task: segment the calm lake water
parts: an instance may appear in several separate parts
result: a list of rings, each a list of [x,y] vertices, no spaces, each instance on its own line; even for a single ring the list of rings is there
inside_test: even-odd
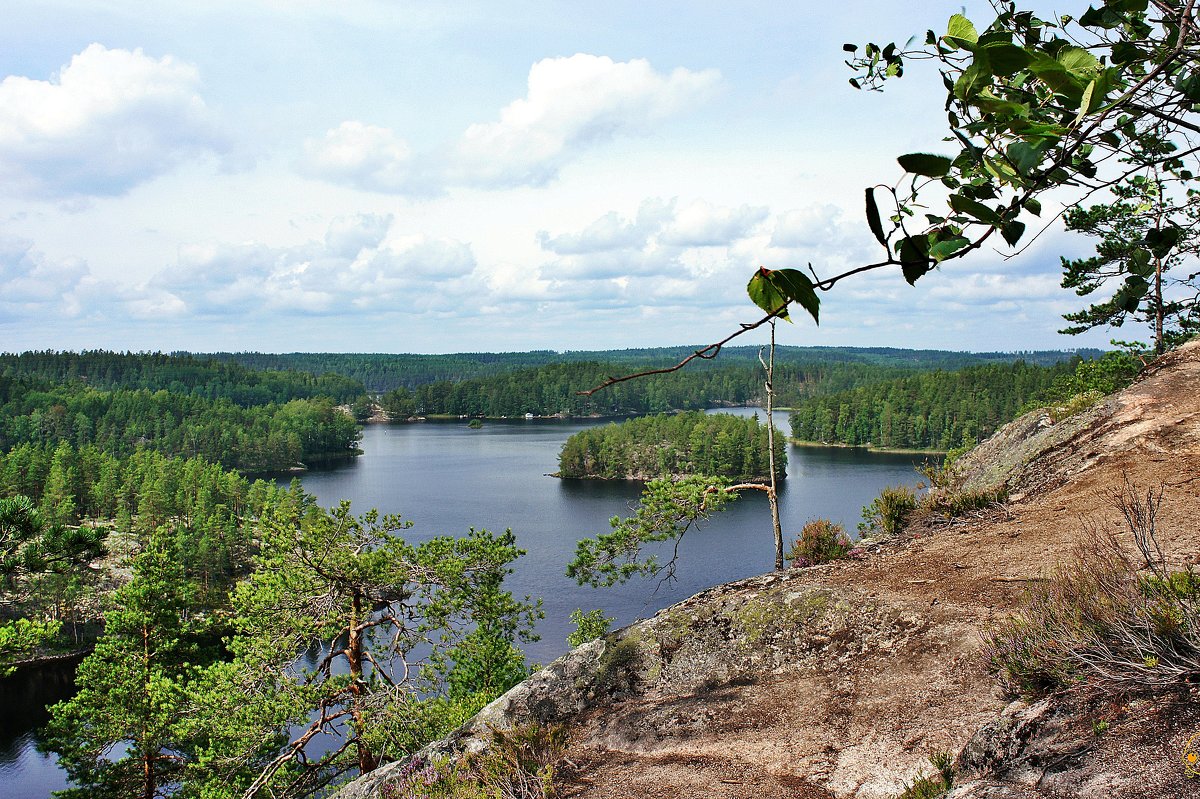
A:
[[[530,661],[546,664],[566,651],[572,610],[601,608],[621,626],[711,586],[763,573],[773,568],[773,542],[766,496],[753,491],[683,539],[676,583],[641,580],[604,590],[579,587],[563,573],[579,539],[609,530],[609,518],[626,513],[637,500],[641,485],[631,482],[563,481],[548,475],[557,469],[557,454],[568,435],[601,422],[546,420],[490,421],[475,431],[462,422],[429,422],[397,426],[372,425],[363,430],[362,456],[346,464],[304,475],[303,486],[328,507],[346,498],[360,514],[373,507],[415,522],[403,535],[414,542],[439,534],[458,535],[473,527],[498,531],[511,527],[526,555],[518,561],[508,585],[515,594],[542,597],[546,616],[537,629],[542,639],[526,647]],[[917,482],[914,466],[922,459],[849,449],[789,447],[788,477],[780,490],[781,516],[785,537],[794,537],[806,520],[823,516],[854,530],[862,510],[886,485]],[[0,682],[0,797],[7,799],[43,799],[66,783],[51,758],[36,753],[34,729],[46,720],[41,708],[70,694],[70,669],[57,668]]]

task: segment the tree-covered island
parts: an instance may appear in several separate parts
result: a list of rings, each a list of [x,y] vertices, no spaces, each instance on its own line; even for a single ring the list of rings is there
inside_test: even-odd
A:
[[[632,479],[642,480],[689,475],[708,475],[728,478],[739,483],[769,480],[768,429],[756,419],[695,411],[677,414],[642,417],[578,432],[566,441],[560,454],[558,476],[565,478]],[[775,458],[781,472],[786,462],[786,448],[781,436],[775,440]]]

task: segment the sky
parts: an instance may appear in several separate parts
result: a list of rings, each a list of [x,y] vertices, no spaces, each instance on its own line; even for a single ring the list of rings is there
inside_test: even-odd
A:
[[[199,0],[192,2],[8,0],[0,33],[0,350],[71,349],[230,351],[440,352],[608,349],[709,343],[758,317],[743,288],[756,267],[808,267],[825,276],[879,257],[862,212],[863,188],[900,179],[897,154],[948,150],[940,77],[916,64],[884,93],[859,93],[848,85],[842,42],[903,42],[963,10],[983,19],[984,3],[846,1],[835,4],[760,2],[401,2],[393,0]],[[1088,254],[1089,242],[1052,227],[1016,257],[992,249],[932,273],[911,288],[896,271],[880,270],[845,281],[823,296],[820,326],[798,315],[778,332],[783,344],[873,346],[1005,351],[1105,346],[1112,332],[1063,337],[1061,316],[1083,301],[1059,287],[1059,258]]]

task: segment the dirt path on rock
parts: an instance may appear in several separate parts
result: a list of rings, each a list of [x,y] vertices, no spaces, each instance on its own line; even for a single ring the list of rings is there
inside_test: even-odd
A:
[[[1163,546],[1174,560],[1196,560],[1200,543],[1200,343],[1171,354],[1135,384],[1092,411],[1084,427],[1032,462],[1011,482],[1012,502],[991,516],[918,532],[914,538],[863,560],[788,572],[780,579],[799,585],[826,584],[861,602],[885,605],[913,621],[909,634],[893,646],[886,640],[854,661],[767,675],[749,684],[714,686],[711,690],[683,695],[649,694],[594,711],[573,726],[572,743],[558,781],[563,795],[590,799],[704,797],[746,799],[854,797],[872,799],[897,796],[902,780],[929,769],[928,754],[957,751],[974,731],[1008,704],[979,656],[980,631],[990,620],[1013,609],[1030,580],[1043,577],[1068,556],[1085,522],[1114,530],[1124,529],[1110,496],[1127,479],[1137,487],[1166,486],[1159,524]]]

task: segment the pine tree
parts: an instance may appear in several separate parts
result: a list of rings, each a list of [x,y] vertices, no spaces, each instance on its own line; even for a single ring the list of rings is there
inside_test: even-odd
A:
[[[1189,262],[1194,266],[1200,247],[1200,196],[1190,192],[1180,201],[1170,197],[1162,177],[1153,169],[1146,175],[1137,175],[1111,188],[1116,201],[1068,211],[1064,218],[1068,229],[1098,238],[1095,256],[1075,260],[1062,259],[1064,288],[1072,288],[1080,297],[1088,297],[1106,287],[1118,286],[1109,298],[1063,317],[1072,324],[1059,332],[1075,335],[1097,327],[1120,327],[1127,319],[1149,325],[1155,353],[1161,354],[1169,346],[1200,329],[1200,310],[1197,306],[1197,275],[1178,276],[1179,267]]]
[[[80,691],[71,699],[52,707],[47,747],[59,754],[59,762],[77,787],[59,793],[65,799],[128,799],[133,796],[145,799],[169,795],[177,785],[188,760],[188,746],[181,729],[189,684],[195,679],[197,658],[202,654],[196,642],[204,627],[191,616],[192,591],[164,547],[156,543],[133,561],[133,580],[113,595],[114,608],[105,615],[105,630],[94,651],[80,664],[75,680]]]

